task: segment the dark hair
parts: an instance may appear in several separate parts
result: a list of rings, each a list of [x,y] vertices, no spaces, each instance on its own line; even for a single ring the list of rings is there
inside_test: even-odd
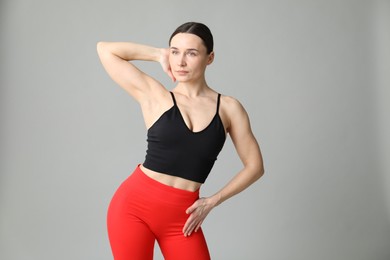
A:
[[[205,46],[207,50],[207,54],[210,54],[213,50],[213,44],[214,46],[213,38],[212,34],[209,28],[205,25],[201,23],[193,22],[188,22],[183,24],[176,29],[171,36],[169,40],[169,46],[170,44],[172,39],[176,34],[181,33],[188,33],[196,35],[202,39]]]

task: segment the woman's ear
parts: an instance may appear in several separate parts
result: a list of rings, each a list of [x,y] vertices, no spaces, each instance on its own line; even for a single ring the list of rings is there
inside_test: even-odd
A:
[[[213,62],[215,55],[214,51],[212,51],[208,56],[208,60],[207,65],[209,65]]]

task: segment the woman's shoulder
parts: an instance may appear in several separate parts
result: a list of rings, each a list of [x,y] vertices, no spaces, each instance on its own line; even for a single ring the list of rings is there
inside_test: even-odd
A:
[[[225,95],[221,95],[220,108],[219,112],[223,122],[225,126],[228,131],[229,132],[234,123],[235,122],[237,122],[237,119],[242,119],[247,118],[247,114],[243,106],[240,101],[236,98],[231,96]]]
[[[244,109],[241,103],[237,98],[227,95],[222,95],[221,93],[221,108],[227,111],[232,112],[237,112]]]

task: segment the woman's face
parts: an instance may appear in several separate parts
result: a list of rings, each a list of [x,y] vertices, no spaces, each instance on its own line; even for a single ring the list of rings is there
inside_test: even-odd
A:
[[[206,67],[212,63],[214,57],[214,53],[207,54],[207,50],[201,38],[196,35],[188,33],[178,33],[171,39],[169,60],[172,72],[175,78],[180,82],[195,82],[199,80],[203,80]]]

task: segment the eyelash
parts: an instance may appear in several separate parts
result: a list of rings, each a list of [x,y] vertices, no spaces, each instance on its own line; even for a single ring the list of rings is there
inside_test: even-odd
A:
[[[187,55],[193,57],[197,56],[198,55],[194,52],[187,52]],[[173,50],[170,52],[174,55],[180,54],[179,53],[179,51]]]

